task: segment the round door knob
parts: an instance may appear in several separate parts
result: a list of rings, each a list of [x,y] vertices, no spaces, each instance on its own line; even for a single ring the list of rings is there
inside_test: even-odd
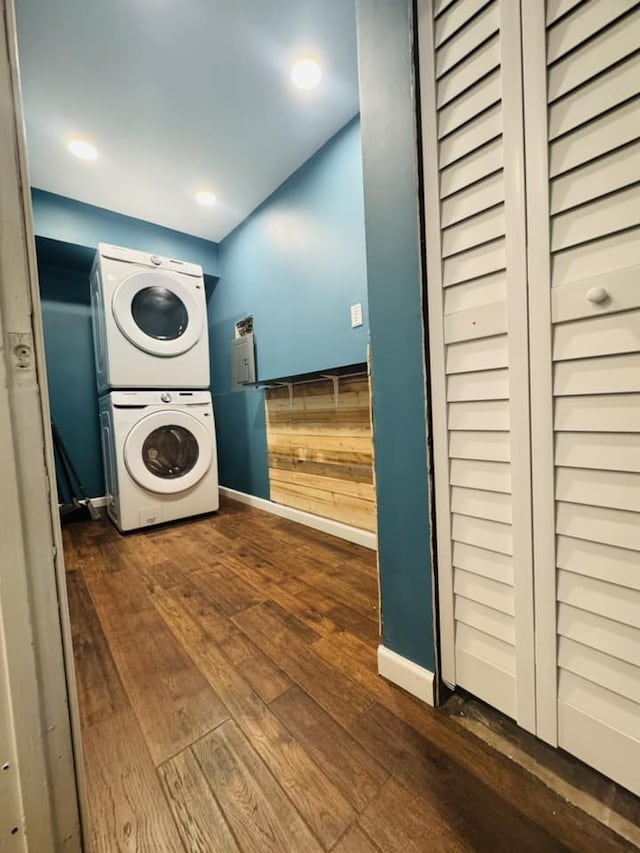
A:
[[[171,394],[167,392],[163,392],[162,394],[161,392],[161,401],[166,403],[171,402]]]
[[[600,304],[606,301],[610,297],[606,289],[602,287],[596,286],[589,289],[586,295],[587,300],[594,304]]]

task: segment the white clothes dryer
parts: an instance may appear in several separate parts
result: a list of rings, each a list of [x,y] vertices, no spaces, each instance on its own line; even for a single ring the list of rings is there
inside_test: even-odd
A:
[[[117,527],[122,532],[217,510],[219,505],[217,459],[214,418],[210,392],[203,391],[153,391],[114,391],[100,398],[100,422],[107,497],[107,512]]]
[[[110,388],[207,388],[209,384],[209,356],[206,299],[202,268],[197,265],[101,243],[98,247],[91,275],[91,294],[97,386],[100,394]]]

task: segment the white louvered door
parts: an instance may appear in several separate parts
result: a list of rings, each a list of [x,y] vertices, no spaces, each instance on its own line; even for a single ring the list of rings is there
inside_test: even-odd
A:
[[[640,795],[640,3],[623,0],[593,0],[578,4],[569,0],[548,0],[544,3],[523,3],[529,259],[536,609],[537,614],[538,732]]]
[[[535,727],[531,507],[525,228],[519,8],[514,0],[426,0],[419,8],[419,30],[425,178],[430,347],[432,375],[442,673],[446,682],[464,687],[512,717],[532,732]]]
[[[640,2],[635,0],[420,0],[418,13],[437,541],[442,674],[446,682],[464,687],[549,742],[562,747],[640,795]]]

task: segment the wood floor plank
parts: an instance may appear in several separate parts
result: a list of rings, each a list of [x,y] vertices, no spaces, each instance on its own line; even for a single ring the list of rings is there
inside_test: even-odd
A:
[[[264,576],[265,580],[270,580],[278,582],[292,576],[297,576],[299,572],[294,560],[282,561],[282,544],[275,540],[270,541],[264,538],[261,530],[259,536],[252,541],[242,540],[231,554],[237,559],[245,562]]]
[[[286,796],[234,722],[230,721],[195,744],[192,750],[243,851],[272,851],[276,853],[295,853],[321,851],[322,849]]]
[[[360,609],[338,602],[324,591],[313,586],[302,583],[297,595],[301,602],[314,608],[317,612],[322,614],[325,623],[331,626],[331,631],[320,631],[324,637],[342,630],[348,630],[365,640],[378,643],[380,638],[378,623],[362,613]]]
[[[232,544],[232,540],[214,525],[211,523],[206,525],[202,524],[197,524],[193,531],[193,539],[198,545],[204,549],[209,556],[216,559],[228,553]]]
[[[172,629],[201,671],[215,687],[235,721],[316,835],[328,849],[332,846],[355,817],[353,810],[338,788],[327,778],[311,757],[252,689],[212,639],[207,629],[207,611],[200,611],[197,615],[181,600],[168,592],[154,598],[155,603],[166,622]]]
[[[447,716],[429,709],[413,697],[393,686],[378,675],[374,648],[347,632],[317,641],[313,648],[319,655],[352,678],[377,699],[378,703],[408,724],[455,761],[460,767],[479,778],[500,796],[532,821],[542,823],[562,843],[570,848],[577,838],[581,840],[581,853],[630,849],[604,826],[594,821],[585,821],[584,813],[561,799],[551,790],[539,784],[534,777],[479,738],[467,738],[467,734]]]
[[[96,613],[82,573],[78,571],[67,575],[67,586],[79,703],[83,732],[94,725],[129,707],[129,702]]]
[[[75,552],[77,556],[73,564],[68,560],[65,551],[65,562],[68,570],[80,568],[86,580],[95,576],[101,576],[111,570],[110,563],[106,556],[106,550],[110,542],[110,536],[105,535],[102,531],[102,524],[97,532],[82,543],[76,541]]]
[[[179,835],[188,850],[254,853],[282,843],[281,833],[287,832],[289,849],[330,849],[342,853],[370,853],[377,851],[517,850],[521,853],[571,849],[584,853],[612,853],[633,847],[547,788],[552,770],[535,775],[449,715],[429,708],[378,676],[375,553],[233,502],[224,501],[220,514],[123,537],[104,521],[75,525],[64,533],[70,571],[68,577],[89,798],[92,850],[164,853],[182,849]],[[269,804],[269,818],[259,804],[259,847],[255,827],[244,825],[245,836],[227,835],[218,819],[225,807],[212,791],[189,744],[207,741],[211,725],[219,724],[211,691],[240,741],[222,748],[223,762],[209,762],[207,776],[224,787],[236,822],[246,824],[252,801]],[[292,812],[305,841],[287,827]],[[575,763],[575,781],[589,771]],[[616,787],[614,783],[608,808],[614,809]],[[223,832],[223,840],[205,841],[216,832]],[[168,757],[157,772],[153,761]]]
[[[171,589],[185,582],[188,578],[190,573],[184,570],[184,565],[175,559],[160,559],[159,561],[138,570],[138,574],[145,586],[149,595],[153,595],[158,589]]]
[[[368,555],[370,551],[364,547],[336,537],[322,531],[300,525],[288,520],[278,520],[277,527],[288,532],[290,536],[302,546],[310,549],[312,553],[329,556],[334,560],[356,558]]]
[[[96,576],[84,574],[99,618],[109,642],[124,633],[131,633],[140,614],[153,612],[153,608],[144,584],[133,569],[127,568],[112,574]]]
[[[335,580],[346,595],[351,590],[367,594],[367,605],[376,598],[378,590],[377,572],[363,571],[360,562],[350,557],[345,560],[337,559],[329,553],[325,555],[319,554],[314,550],[304,547],[299,550],[300,557],[304,560],[303,565],[309,569],[319,572],[328,579]],[[353,606],[353,598],[345,602],[348,606]]]
[[[181,836],[188,853],[204,853],[204,851],[220,851],[220,853],[240,853],[240,849],[225,819],[218,803],[202,771],[201,767],[191,749],[186,750],[168,761],[158,769],[164,785],[165,792],[175,820],[181,831]]]
[[[558,851],[565,849],[542,828],[529,821],[473,774],[469,773],[406,723],[379,705],[375,705],[361,717],[351,731],[358,742],[380,761],[384,761],[389,771],[410,791],[419,793],[425,809],[433,816],[451,827],[450,836],[459,842],[460,848],[511,852],[517,846],[518,850],[534,853],[541,850]]]
[[[268,704],[272,702],[288,690],[294,684],[289,677],[275,666],[272,661],[263,654],[259,654],[242,662],[241,667],[243,676],[263,701]]]
[[[372,841],[358,825],[354,824],[345,834],[334,848],[334,853],[380,853],[380,848],[376,845]]]
[[[357,637],[349,631],[342,631],[329,637],[325,637],[312,645],[313,650],[331,666],[358,683],[371,697],[402,717],[408,716],[417,722],[424,714],[424,704],[379,676],[377,669],[377,658],[376,645]]]
[[[100,550],[103,561],[103,574],[110,575],[136,568],[140,565],[147,566],[158,560],[154,553],[155,549],[152,543],[143,539],[137,534],[132,534],[136,539],[123,537],[119,540],[111,538],[103,543]]]
[[[327,593],[333,599],[339,604],[358,609],[361,613],[377,623],[378,617],[377,592],[377,584],[373,593],[365,591],[337,576],[333,576],[324,569],[307,567],[304,572],[303,578],[305,583]]]
[[[233,618],[236,624],[284,670],[290,678],[302,687],[337,721],[347,727],[353,723],[362,712],[372,705],[373,699],[355,683],[328,664],[294,633],[282,623],[266,603],[250,609]]]
[[[357,552],[348,558],[346,565],[349,569],[354,568],[367,574],[378,580],[378,555],[376,550],[368,549],[357,545]]]
[[[368,753],[340,726],[305,693],[299,687],[294,687],[272,704],[271,708],[285,726],[307,750],[328,777],[342,792],[345,797],[357,811],[362,811],[376,795],[388,777],[388,771]]]
[[[263,589],[267,586],[284,585],[289,580],[297,578],[299,573],[296,561],[296,551],[291,549],[283,560],[283,544],[275,540],[270,547],[260,531],[259,542],[241,543],[235,552],[231,552],[220,557],[220,562],[235,575],[242,578],[256,588]],[[247,568],[251,569],[250,573],[244,575]]]
[[[322,636],[307,625],[293,613],[288,610],[276,601],[269,600],[262,603],[263,610],[268,613],[270,618],[277,621],[285,632],[290,636],[295,638],[296,643],[301,643],[309,645],[319,640]]]
[[[133,711],[129,709],[115,713],[98,724],[83,730],[83,745],[87,799],[89,807],[90,836],[88,849],[93,853],[184,853],[184,848]]]
[[[195,572],[192,579],[193,583],[197,586],[206,594],[214,596],[220,610],[227,616],[232,616],[264,601],[266,596],[257,592],[256,588],[237,576],[232,575],[222,567],[213,562],[206,570]]]
[[[78,570],[82,563],[82,556],[78,548],[76,537],[73,533],[73,529],[74,525],[68,525],[62,528],[62,540],[66,571],[69,572]],[[78,541],[82,543],[86,542],[86,537],[78,537]]]
[[[347,631],[369,643],[377,646],[381,639],[379,624],[377,620],[372,620],[357,610],[339,604],[329,609],[327,615],[340,631]]]
[[[159,764],[178,752],[229,717],[228,711],[211,686],[176,642],[174,637],[158,617],[146,616],[138,621],[138,630],[143,638],[133,645],[124,639],[115,640],[113,648],[115,658],[126,688],[155,762]]]
[[[414,792],[409,791],[394,779],[390,779],[385,785],[379,797],[375,799],[361,817],[360,822],[367,835],[373,838],[383,853],[425,853],[430,850],[439,853],[459,853],[484,850],[482,847],[466,844],[456,837],[455,832],[442,816],[426,803]]]
[[[101,620],[113,628],[110,637],[112,654],[128,696],[139,722],[154,761],[159,765],[229,717],[228,711],[214,690],[181,647],[170,630],[164,623],[148,598],[141,582],[120,571],[115,582],[112,576],[92,581],[91,588]],[[116,590],[122,590],[124,574],[133,588],[137,589],[138,607],[127,606],[123,615],[118,608]],[[133,594],[130,588],[129,602]]]
[[[335,624],[328,619],[325,614],[313,606],[310,600],[304,596],[297,596],[301,589],[305,591],[311,589],[298,578],[293,579],[285,574],[278,583],[271,578],[263,576],[262,571],[257,569],[252,561],[247,558],[243,560],[232,557],[223,558],[224,565],[233,572],[234,576],[243,578],[257,589],[263,589],[269,599],[278,604],[314,633],[313,639],[308,635],[307,641],[319,639],[318,635],[325,636],[333,632],[336,628]],[[292,593],[292,579],[295,583]]]
[[[122,537],[122,543],[117,546],[126,549],[127,567],[133,569],[138,577],[145,585],[151,595],[157,587],[172,588],[188,580],[194,570],[193,559],[195,555],[191,547],[195,524],[191,523],[182,528],[174,527],[163,530],[162,535],[155,536],[149,535],[149,531],[145,530]]]
[[[215,589],[197,583],[197,581],[185,583],[172,589],[172,596],[182,602],[192,613],[197,614],[202,625],[206,625],[207,635],[214,640],[233,664],[242,669],[242,674],[245,679],[265,702],[270,702],[290,687],[292,682],[280,668],[251,641],[231,620],[220,611],[216,602]]]

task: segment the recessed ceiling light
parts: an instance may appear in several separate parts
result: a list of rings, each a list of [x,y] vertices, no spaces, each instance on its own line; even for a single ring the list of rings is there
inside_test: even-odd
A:
[[[198,191],[195,195],[195,199],[198,204],[205,206],[214,206],[217,200],[215,194],[209,191]]]
[[[297,88],[308,90],[315,88],[320,82],[322,78],[322,71],[319,64],[315,60],[307,58],[296,60],[291,69],[291,77],[294,84]]]
[[[68,149],[72,154],[80,159],[87,160],[94,160],[97,158],[98,154],[97,148],[91,143],[82,139],[73,139],[68,144]]]

